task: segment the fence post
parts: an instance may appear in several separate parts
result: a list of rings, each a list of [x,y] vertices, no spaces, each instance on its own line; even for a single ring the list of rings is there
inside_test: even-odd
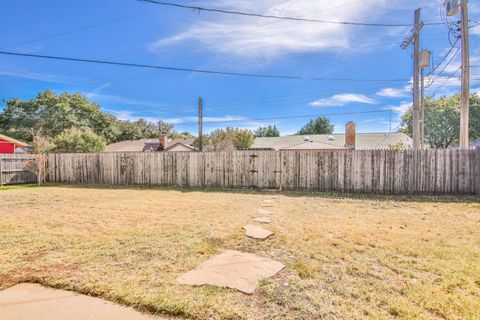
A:
[[[476,194],[479,195],[480,195],[480,147],[477,147],[475,150],[475,155],[474,160],[475,158],[474,165],[474,174]]]
[[[3,186],[3,158],[0,157],[0,186]]]

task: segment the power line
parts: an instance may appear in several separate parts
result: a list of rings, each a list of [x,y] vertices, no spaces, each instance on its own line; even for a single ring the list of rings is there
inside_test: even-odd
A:
[[[241,118],[237,115],[238,119],[214,120],[204,120],[203,123],[218,123],[216,124],[225,123],[238,123],[254,121],[278,120],[289,119],[313,118],[320,117],[336,116],[349,115],[364,114],[381,113],[385,113],[393,111],[393,109],[385,109],[381,110],[377,110],[361,111],[354,112],[332,113],[319,114],[299,115],[293,115],[272,117],[258,118]],[[54,122],[59,123],[70,124],[73,122],[65,119],[58,119]],[[179,124],[197,123],[197,120],[187,120]]]
[[[443,81],[442,84],[437,87],[436,88],[432,95],[433,96],[435,96],[439,89],[441,88],[453,77],[461,70],[461,67],[459,67],[459,68]]]
[[[332,113],[320,114],[300,115],[296,115],[282,116],[262,118],[251,118],[237,119],[233,119],[222,121],[204,121],[204,123],[232,123],[237,122],[256,121],[277,120],[290,119],[309,118],[313,118],[325,116],[333,116],[348,115],[363,114],[380,113],[384,113],[389,112],[394,110],[391,109],[386,109],[382,110],[376,110],[362,111],[354,112]],[[196,121],[191,121],[194,122]]]
[[[158,10],[153,10],[140,13],[109,20],[102,22],[73,29],[62,32],[57,33],[50,35],[37,38],[20,42],[6,46],[0,47],[0,51],[1,50],[22,45],[50,39],[62,36],[69,34],[83,31],[99,27],[105,25],[111,24],[123,21],[129,19],[146,15],[160,11]]]
[[[435,77],[433,80],[429,82],[429,84],[425,87],[430,88],[431,86],[431,85],[435,83],[435,82],[446,69],[450,64],[456,56],[460,50],[458,47],[454,54],[443,68]]]
[[[458,43],[459,39],[457,39],[455,43],[451,46],[449,50],[445,55],[441,61],[435,66],[429,75],[430,75],[434,74],[437,69],[441,66],[450,55],[454,48],[458,48],[455,45]]]
[[[152,3],[159,5],[179,8],[186,9],[190,9],[195,10],[200,12],[202,11],[219,13],[224,14],[231,14],[236,15],[256,17],[273,19],[284,20],[307,22],[330,24],[350,25],[359,26],[384,27],[410,27],[412,24],[397,24],[375,23],[352,22],[342,21],[336,21],[324,20],[301,18],[282,16],[271,15],[267,15],[255,13],[236,11],[210,8],[195,6],[184,5],[175,3],[164,2],[152,0],[138,0],[140,1]],[[444,22],[431,22],[429,23],[425,23],[425,25],[440,25]]]
[[[196,69],[176,67],[151,65],[145,64],[120,62],[79,58],[45,55],[22,53],[18,52],[0,51],[0,55],[5,55],[26,57],[77,62],[92,63],[110,65],[130,67],[156,69],[172,71],[189,72],[208,74],[235,76],[258,78],[283,79],[288,80],[302,80],[325,81],[352,82],[404,82],[409,80],[407,79],[364,79],[342,78],[305,77],[300,76],[280,75],[257,74],[245,73],[231,72],[214,70]]]

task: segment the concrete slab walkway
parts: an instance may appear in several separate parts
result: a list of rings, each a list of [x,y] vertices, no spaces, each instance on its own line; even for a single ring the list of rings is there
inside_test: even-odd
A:
[[[37,284],[32,284],[27,283],[20,284],[0,292],[0,320],[98,320],[138,320],[167,319],[157,317],[144,315],[130,308],[124,307],[101,299],[62,290],[47,288]]]

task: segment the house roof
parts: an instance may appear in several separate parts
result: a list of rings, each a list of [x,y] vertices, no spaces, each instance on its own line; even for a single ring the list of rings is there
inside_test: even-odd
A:
[[[16,146],[14,147],[25,147],[29,145],[25,143],[10,137],[0,134],[0,142],[3,141],[10,143],[12,143]]]
[[[106,152],[140,152],[153,150],[154,151],[158,150],[159,144],[159,139],[142,139],[138,140],[131,140],[123,141],[111,144],[106,147]],[[178,143],[182,143],[188,146],[192,145],[194,141],[194,138],[179,138],[177,139],[169,140],[167,143],[167,149],[172,145]]]
[[[183,146],[191,150],[192,151],[196,151],[196,149],[190,145],[186,144],[182,142],[176,142],[172,144],[169,143],[168,147],[164,149],[164,151],[168,151],[173,149],[178,146]]]
[[[340,150],[345,149],[345,134],[331,134],[329,135],[297,135],[281,137],[262,137],[256,138],[251,149],[263,149],[286,150]],[[411,147],[412,145],[412,139],[402,133],[358,133],[356,136],[356,150],[375,150],[388,149],[391,144],[403,143]],[[309,141],[305,141],[307,137]]]

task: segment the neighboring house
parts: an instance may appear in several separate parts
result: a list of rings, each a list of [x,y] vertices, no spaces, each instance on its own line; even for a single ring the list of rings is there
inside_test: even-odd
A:
[[[480,139],[476,140],[470,142],[470,147],[471,149],[480,148]]]
[[[196,149],[192,146],[194,142],[194,138],[187,138],[169,139],[166,137],[162,137],[159,139],[144,139],[118,142],[107,146],[106,152],[183,152],[196,151]]]
[[[262,137],[256,138],[251,148],[252,149],[279,150],[344,150],[348,149],[361,150],[389,150],[391,145],[397,145],[401,143],[408,149],[412,149],[413,139],[402,133],[355,133],[355,124],[349,122],[346,127],[346,134],[308,135],[297,135],[281,137]]]
[[[27,144],[20,141],[1,134],[0,135],[0,154],[7,154],[26,153],[25,149],[29,147],[28,146]]]

